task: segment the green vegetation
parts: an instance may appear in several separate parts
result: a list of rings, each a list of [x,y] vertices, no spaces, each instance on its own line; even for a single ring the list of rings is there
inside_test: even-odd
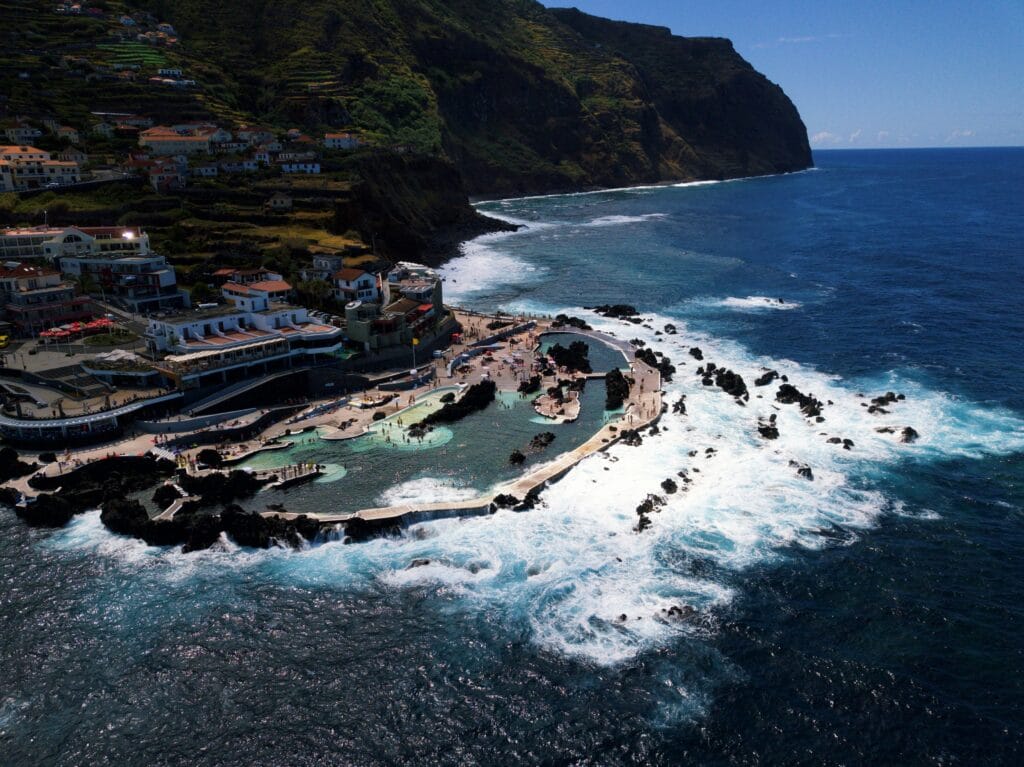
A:
[[[174,123],[201,117],[225,122],[256,121],[318,133],[326,129],[354,129],[379,148],[448,157],[456,166],[465,187],[476,193],[518,192],[695,178],[715,178],[800,169],[811,163],[805,128],[785,95],[736,54],[728,40],[675,38],[667,29],[604,20],[569,9],[547,9],[532,0],[131,0],[102,3],[109,13],[102,20],[55,14],[50,0],[0,0],[0,45],[9,53],[0,72],[0,93],[8,94],[7,113],[53,114],[63,122],[86,128],[90,111],[131,111]],[[171,47],[141,43],[117,21],[120,13],[139,8],[174,24],[182,39]],[[170,88],[148,82],[159,66],[176,65],[199,84],[193,89]],[[138,64],[137,79],[123,78],[113,65]]]
[[[90,346],[115,346],[136,343],[139,339],[138,335],[124,328],[118,328],[108,333],[98,334],[85,337],[83,344]]]
[[[736,54],[728,40],[675,38],[667,29],[608,21],[567,9],[547,9],[533,0],[104,0],[86,5],[106,12],[98,18],[55,13],[52,0],[0,0],[1,105],[7,115],[54,119],[82,131],[82,147],[96,166],[119,163],[135,145],[131,135],[91,136],[96,112],[130,112],[169,124],[203,119],[231,126],[253,122],[320,135],[327,130],[354,130],[371,145],[356,152],[323,152],[324,175],[284,179],[272,173],[194,180],[184,192],[156,195],[141,181],[109,184],[99,189],[21,197],[0,194],[0,224],[117,224],[145,226],[156,247],[182,269],[183,281],[203,294],[208,262],[267,265],[293,277],[314,252],[341,252],[355,264],[382,256],[434,261],[460,239],[500,225],[483,221],[469,206],[467,194],[514,194],[697,178],[722,178],[800,169],[812,163],[805,128],[787,96]],[[159,67],[177,66],[197,87],[181,88],[150,82]],[[181,40],[140,42],[139,31],[153,32],[155,21],[172,22]],[[265,201],[279,189],[295,198],[291,212],[267,211]],[[135,14],[139,27],[125,27],[118,19],[124,12]],[[59,150],[61,142],[46,134],[39,146]]]

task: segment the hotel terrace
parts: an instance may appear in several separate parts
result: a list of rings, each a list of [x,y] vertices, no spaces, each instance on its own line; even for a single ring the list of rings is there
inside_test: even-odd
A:
[[[150,320],[146,335],[154,351],[170,352],[156,367],[182,389],[241,381],[253,376],[287,370],[299,362],[311,362],[339,351],[343,346],[343,331],[339,328],[310,321],[306,308],[284,304],[270,303],[264,296],[249,296],[235,300],[235,305],[203,308],[173,316]]]
[[[45,259],[53,262],[65,256],[106,255],[114,256],[135,255],[146,255],[150,254],[149,237],[142,230],[130,227],[63,227],[41,226],[0,230],[0,260]]]

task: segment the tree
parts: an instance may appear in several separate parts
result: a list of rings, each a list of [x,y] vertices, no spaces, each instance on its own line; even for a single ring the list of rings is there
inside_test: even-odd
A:
[[[301,302],[311,306],[317,309],[322,309],[331,298],[333,290],[331,284],[322,279],[313,279],[300,282],[296,289]]]
[[[84,271],[82,271],[75,281],[81,294],[89,295],[100,292],[100,285],[92,273]]]
[[[216,300],[218,294],[206,282],[197,282],[190,288],[190,295],[193,303],[206,303]]]

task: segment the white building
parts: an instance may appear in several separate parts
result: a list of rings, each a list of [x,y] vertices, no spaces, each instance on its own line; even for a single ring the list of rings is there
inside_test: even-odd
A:
[[[222,287],[222,295],[226,298],[235,302],[237,306],[250,308],[262,302],[277,303],[287,301],[292,291],[292,286],[282,279],[273,280],[269,279],[245,284],[233,282],[226,282]]]
[[[14,144],[28,144],[42,136],[42,132],[38,129],[21,120],[15,120],[3,129],[6,138]]]
[[[190,306],[190,298],[188,293],[178,288],[174,269],[164,257],[156,254],[123,256],[113,255],[89,255],[61,258],[59,264],[62,273],[88,286],[90,295],[119,305],[135,313],[145,314],[168,309],[178,309]]]
[[[325,148],[339,150],[350,150],[358,148],[362,143],[359,138],[350,133],[345,132],[341,133],[325,133],[323,144]]]
[[[320,174],[320,162],[287,162],[280,165],[282,173],[289,174]]]
[[[289,369],[295,365],[331,355],[344,347],[343,330],[311,321],[305,308],[269,302],[266,298],[249,298],[238,300],[233,307],[208,306],[174,316],[150,320],[145,334],[154,350],[170,352],[157,367],[183,389],[244,380],[254,375]]]
[[[61,186],[81,181],[80,166],[75,162],[53,160],[49,152],[27,145],[0,145],[0,185],[0,192],[9,191],[21,191],[52,186]]]
[[[341,302],[361,301],[365,303],[379,303],[381,299],[381,292],[378,286],[378,280],[374,275],[357,268],[343,268],[331,274],[331,282],[335,299]]]
[[[148,235],[140,229],[129,227],[35,227],[0,230],[0,260],[7,261],[13,260],[40,259],[55,262],[66,256],[105,255],[112,256],[147,255],[151,252]]]

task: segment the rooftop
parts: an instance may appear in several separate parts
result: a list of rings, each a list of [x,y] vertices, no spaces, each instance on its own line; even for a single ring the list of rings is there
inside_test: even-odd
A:
[[[234,315],[240,316],[244,316],[245,312],[233,306],[219,305],[214,307],[198,308],[189,311],[176,313],[159,319],[162,322],[172,324],[200,321],[201,320]]]
[[[291,290],[291,285],[287,282],[283,280],[264,280],[259,282],[249,283],[248,289],[263,292],[278,292]]]
[[[356,268],[344,268],[334,273],[333,278],[341,281],[352,282],[357,280],[365,275],[369,275],[366,271]]]

